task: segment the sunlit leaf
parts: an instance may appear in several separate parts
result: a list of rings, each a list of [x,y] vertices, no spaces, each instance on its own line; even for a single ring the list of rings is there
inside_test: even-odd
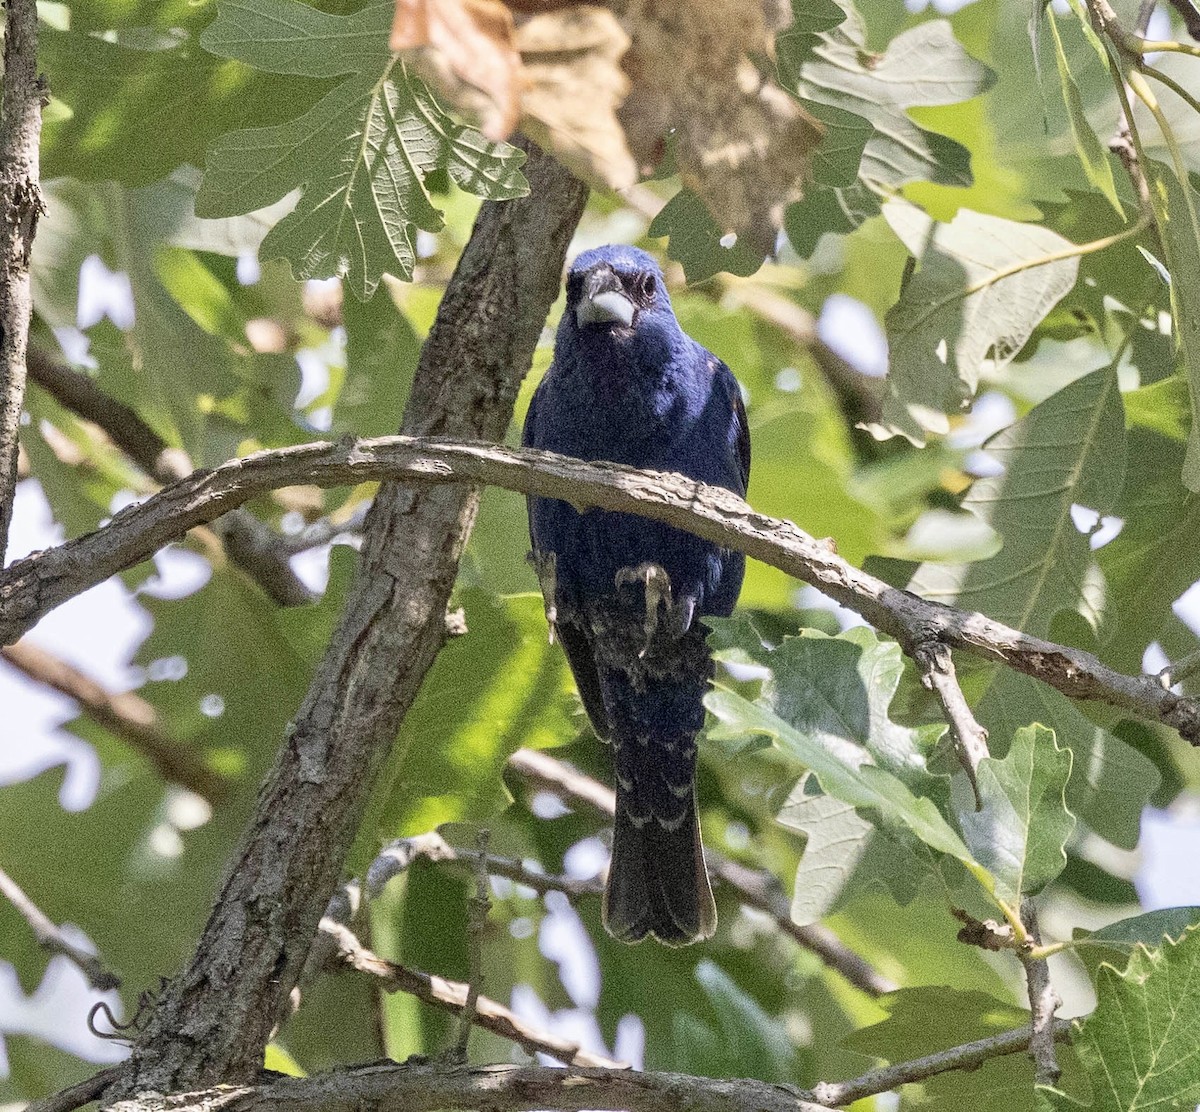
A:
[[[296,189],[303,190],[298,206],[272,229],[259,249],[262,258],[287,258],[297,278],[344,276],[360,299],[370,297],[385,271],[406,279],[413,274],[416,229],[437,231],[443,220],[430,198],[425,179],[442,169],[461,187],[494,200],[519,196],[528,189],[519,168],[525,155],[508,145],[488,143],[479,133],[454,121],[386,45],[393,4],[375,4],[352,16],[332,16],[291,0],[228,0],[201,39],[207,49],[269,71],[322,77],[350,75],[307,113],[282,125],[226,134],[209,150],[203,187],[197,199],[198,215],[231,216],[266,207]]]
[[[1195,991],[1200,974],[1200,933],[1192,929],[1177,942],[1167,941],[1158,949],[1137,948],[1122,972],[1110,965],[1101,965],[1096,979],[1097,1007],[1078,1027],[1073,1040],[1091,1083],[1092,1099],[1086,1106],[1094,1112],[1138,1112],[1149,1109],[1193,1107],[1200,1099],[1200,1062],[1196,1054],[1196,1033],[1200,1028],[1200,995]],[[1055,1106],[1063,1110],[1081,1105],[1058,1097]]]

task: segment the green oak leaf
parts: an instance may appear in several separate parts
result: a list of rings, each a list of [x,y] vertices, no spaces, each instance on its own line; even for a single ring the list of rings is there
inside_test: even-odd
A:
[[[1113,600],[1100,631],[1103,659],[1123,671],[1140,672],[1146,647],[1179,621],[1171,606],[1200,576],[1200,549],[1192,542],[1200,528],[1200,498],[1183,486],[1182,473],[1185,450],[1183,441],[1136,425],[1128,430],[1128,475],[1123,491],[1112,512],[1126,523],[1118,535],[1095,554]],[[1133,393],[1149,396],[1160,418],[1173,411],[1185,430],[1189,422],[1186,384],[1177,376]],[[1145,413],[1148,405],[1140,398],[1132,408],[1126,395],[1127,413]],[[1162,387],[1173,386],[1174,406],[1168,408]]]
[[[950,428],[947,414],[966,408],[975,392],[985,360],[998,369],[1010,362],[1046,315],[1074,287],[1079,265],[1078,256],[1063,256],[1074,247],[1070,241],[1046,228],[962,209],[950,224],[938,224],[914,204],[895,198],[882,208],[890,225],[918,264],[885,320],[891,358],[881,420],[871,431],[879,437],[902,434],[915,444],[923,445],[929,432],[944,433]]]
[[[1035,636],[1047,636],[1053,616],[1062,610],[1076,610],[1094,627],[1099,625],[1105,606],[1105,594],[1086,538],[1075,527],[1071,517],[1072,504],[1082,504],[1102,514],[1110,513],[1122,488],[1125,469],[1125,435],[1123,414],[1115,371],[1107,368],[1088,374],[1055,393],[984,445],[987,452],[1005,466],[1004,474],[976,480],[962,504],[996,530],[1004,541],[999,553],[987,560],[957,565],[922,564],[908,586],[925,597],[981,613]]]
[[[770,655],[771,676],[763,682],[761,695],[754,701],[719,685],[706,696],[706,704],[719,720],[708,736],[718,740],[763,735],[815,777],[824,792],[848,805],[877,813],[884,824],[903,826],[932,849],[961,861],[989,893],[994,884],[933,801],[945,797],[945,782],[926,772],[920,743],[945,730],[937,726],[926,735],[897,725],[888,718],[887,709],[898,678],[899,648],[879,643],[871,631],[859,628],[837,637],[810,634],[785,639]]]
[[[1095,950],[1097,961],[1102,958],[1117,966],[1140,947],[1153,950],[1165,940],[1177,942],[1190,930],[1200,923],[1200,906],[1182,906],[1159,909],[1118,921],[1092,932],[1076,929],[1072,947],[1086,959]]]
[[[1118,1112],[1194,1108],[1200,1100],[1200,1056],[1196,1055],[1200,1035],[1200,932],[1192,929],[1177,942],[1168,941],[1153,951],[1139,944],[1123,972],[1108,964],[1101,965],[1096,978],[1097,1008],[1076,1027],[1073,1043],[1091,1082],[1091,1112]],[[1081,1105],[1055,1094],[1051,1098],[1058,1109],[1074,1109]]]
[[[953,989],[944,985],[925,985],[897,990],[878,1000],[888,1018],[856,1031],[843,1041],[848,1048],[895,1063],[914,1059],[971,1041],[1003,1034],[1029,1023],[1029,1012],[982,991]],[[1033,1065],[1026,1054],[1013,1054],[987,1060],[978,1069],[948,1071],[923,1080],[920,1107],[927,1112],[1033,1112],[1035,1105]],[[1061,1044],[1059,1056],[1064,1072],[1062,1087],[1073,1091],[1079,1087],[1081,1069],[1067,1046]]]
[[[818,230],[850,231],[879,210],[877,196],[907,182],[922,180],[958,186],[971,185],[970,153],[956,141],[918,126],[908,114],[912,108],[955,104],[984,92],[993,82],[992,70],[966,53],[946,20],[929,21],[895,36],[882,56],[868,48],[865,22],[849,4],[839,3],[844,17],[836,23],[827,3],[822,3],[814,17],[803,0],[793,0],[796,23],[777,38],[777,56],[782,84],[795,92],[824,120],[820,105],[858,116],[871,125],[871,133],[860,132],[865,141],[856,181],[843,184],[817,175],[803,200],[788,207],[784,223],[793,247],[805,257],[815,248]]]
[[[222,136],[209,150],[204,181],[195,205],[198,216],[235,216],[270,205],[296,189],[303,191],[295,209],[276,224],[260,245],[261,258],[287,258],[297,278],[344,276],[360,300],[370,298],[385,271],[409,280],[414,269],[416,230],[438,231],[444,223],[426,188],[430,175],[443,170],[462,188],[489,199],[509,199],[528,192],[520,168],[525,154],[508,144],[489,142],[445,113],[428,90],[387,47],[392,4],[374,4],[351,16],[332,16],[292,0],[221,0],[218,17],[201,36],[206,49],[274,73],[348,77],[302,116],[277,126],[238,131]]]
[[[721,242],[724,235],[702,200],[688,189],[681,189],[657,214],[651,224],[648,235],[655,237],[669,237],[667,252],[669,257],[682,263],[688,282],[701,282],[721,271],[744,277],[755,273],[761,266],[765,257],[762,252],[735,242],[727,246]]]
[[[996,677],[977,706],[977,717],[990,730],[994,749],[996,739],[1011,737],[1031,720],[1053,724],[1057,742],[1072,754],[1071,776],[1065,794],[1067,808],[1095,833],[1122,848],[1131,850],[1138,844],[1142,812],[1162,780],[1152,760],[1108,730],[1092,722],[1064,694],[1025,675],[1004,669]]]
[[[1075,825],[1075,818],[1066,807],[1064,793],[1072,765],[1071,751],[1059,747],[1053,731],[1036,724],[1017,731],[1005,757],[982,759],[977,774],[981,810],[964,809],[959,818],[964,839],[975,856],[996,878],[996,895],[1014,906],[1022,896],[1035,894],[1059,874],[1066,865],[1065,844]]]
[[[1181,361],[1187,375],[1191,400],[1192,422],[1183,469],[1183,482],[1192,492],[1200,492],[1200,195],[1189,181],[1181,181],[1162,164],[1152,163],[1150,178],[1157,198],[1161,232],[1171,276],[1171,303]]]

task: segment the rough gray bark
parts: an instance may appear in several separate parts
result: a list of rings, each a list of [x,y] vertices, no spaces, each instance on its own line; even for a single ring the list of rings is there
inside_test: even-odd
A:
[[[32,308],[29,268],[30,253],[42,204],[39,189],[39,148],[42,102],[47,90],[37,71],[37,38],[38,22],[36,0],[7,0],[2,95],[0,102],[0,568],[3,564],[12,516],[18,458],[18,434],[26,377],[25,359]]]
[[[272,1026],[298,976],[338,877],[378,771],[427,670],[445,640],[444,611],[479,499],[477,489],[459,485],[417,489],[386,485],[368,519],[359,567],[340,624],[259,795],[258,807],[232,859],[191,964],[171,982],[136,1044],[122,1093],[250,1081],[257,1076]],[[586,200],[586,189],[550,158],[528,144],[529,198],[483,206],[424,348],[404,419],[405,432],[499,439],[511,419],[512,405],[559,285],[565,252]]]

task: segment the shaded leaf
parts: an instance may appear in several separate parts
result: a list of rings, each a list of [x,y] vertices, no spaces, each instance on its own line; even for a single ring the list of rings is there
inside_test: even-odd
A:
[[[1180,357],[1187,375],[1192,405],[1192,423],[1183,470],[1183,483],[1193,492],[1200,491],[1200,196],[1189,181],[1182,182],[1161,164],[1154,164],[1150,176],[1164,220],[1160,220],[1161,232],[1171,276],[1171,302]]]
[[[1013,906],[1024,896],[1036,894],[1060,873],[1066,864],[1065,844],[1075,826],[1075,817],[1065,808],[1064,793],[1072,765],[1071,751],[1060,748],[1053,731],[1034,725],[1017,731],[1004,758],[985,757],[980,763],[977,776],[982,809],[965,808],[958,817],[967,846],[996,879],[996,896]]]
[[[881,425],[871,429],[877,437],[900,433],[920,446],[929,432],[945,433],[949,427],[946,415],[964,409],[975,392],[985,359],[1000,369],[1016,355],[1045,315],[1074,285],[1079,263],[1070,241],[1047,229],[961,209],[951,224],[936,224],[919,207],[895,199],[884,206],[884,215],[919,265],[887,316],[890,364]]]
[[[1071,775],[1066,788],[1066,804],[1091,830],[1124,849],[1133,849],[1138,843],[1142,813],[1162,779],[1153,762],[1132,746],[1085,717],[1076,705],[1056,690],[1027,676],[1005,669],[992,682],[977,709],[978,718],[990,731],[994,752],[1000,740],[1011,737],[1030,721],[1053,723],[1057,742],[1072,753]]]
[[[1115,372],[1106,368],[1082,377],[1042,402],[1016,423],[987,442],[986,451],[1005,467],[1003,474],[976,480],[962,504],[1000,533],[1004,545],[994,557],[971,564],[951,566],[922,564],[909,586],[922,596],[980,612],[1013,627],[1038,636],[1048,636],[1051,619],[1062,609],[1077,610],[1092,626],[1098,626],[1106,604],[1102,583],[1092,570],[1093,560],[1086,538],[1076,529],[1071,517],[1072,504],[1082,504],[1102,514],[1110,513],[1121,490],[1125,466],[1123,413]]]
[[[1076,947],[1113,951],[1118,955],[1117,960],[1140,947],[1154,950],[1165,940],[1175,943],[1200,922],[1200,907],[1184,906],[1159,909],[1118,921],[1091,932],[1076,931],[1074,940]]]
[[[878,1000],[889,1017],[850,1035],[845,1044],[858,1051],[897,1063],[1019,1028],[1029,1022],[1029,1012],[981,991],[957,990],[939,984],[901,989]],[[931,1112],[1033,1112],[1035,1105],[1033,1066],[1027,1055],[1015,1054],[989,1059],[976,1069],[949,1071],[921,1081],[920,1107]],[[1079,1067],[1069,1048],[1060,1045],[1060,1063],[1064,1069],[1063,1087],[1073,1090],[1080,1085]]]
[[[849,635],[834,639],[818,635],[786,639],[772,655],[772,677],[763,683],[762,695],[755,701],[717,685],[704,700],[720,722],[709,734],[719,740],[766,734],[787,755],[814,774],[825,792],[855,807],[877,811],[885,823],[899,823],[932,848],[960,860],[987,887],[991,887],[980,866],[930,798],[917,798],[904,779],[938,793],[938,781],[926,773],[913,737],[886,719],[886,694],[881,708],[875,685],[866,684],[857,667],[863,652]],[[904,770],[905,779],[873,762],[876,753],[886,754],[891,767]],[[852,631],[852,635],[873,637],[868,631]]]
[[[1119,215],[1124,216],[1123,207],[1117,195],[1116,186],[1108,153],[1102,146],[1086,115],[1082,95],[1072,72],[1053,11],[1047,7],[1045,17],[1051,29],[1064,101],[1067,107],[1076,150],[1089,180],[1107,199]],[[1083,19],[1084,24],[1090,29],[1090,23]]]
[[[802,924],[816,922],[832,909],[861,859],[874,828],[871,823],[860,817],[852,805],[813,789],[810,773],[798,781],[776,817],[782,825],[804,833],[807,838],[795,879],[791,915],[793,921]]]
[[[45,27],[39,37],[39,63],[45,67],[55,97],[70,107],[70,112],[48,118],[42,137],[42,173],[48,178],[64,175],[91,181],[115,180],[130,185],[148,185],[184,163],[201,165],[207,145],[225,131],[254,124],[273,123],[310,107],[327,88],[323,83],[279,76],[268,78],[241,64],[198,50],[194,38],[170,49],[137,49],[77,29],[68,32]]]
[[[763,264],[764,253],[736,242],[726,245],[721,242],[724,235],[699,197],[687,189],[681,189],[655,217],[649,228],[649,236],[668,237],[668,255],[682,264],[689,282],[700,282],[721,271],[743,276],[753,274]]]
[[[363,824],[355,869],[371,859],[383,839],[427,832],[446,822],[481,820],[502,810],[509,801],[501,776],[505,759],[520,745],[537,748],[553,745],[572,735],[570,681],[560,648],[548,642],[540,593],[497,598],[473,589],[461,592],[455,603],[463,605],[468,633],[453,639],[438,657],[404,723],[377,790],[371,813]]]

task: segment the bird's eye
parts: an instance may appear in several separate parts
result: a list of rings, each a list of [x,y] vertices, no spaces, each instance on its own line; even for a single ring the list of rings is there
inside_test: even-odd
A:
[[[652,274],[643,274],[639,281],[639,286],[640,292],[645,299],[649,300],[655,295],[657,287],[657,282],[656,277]]]

